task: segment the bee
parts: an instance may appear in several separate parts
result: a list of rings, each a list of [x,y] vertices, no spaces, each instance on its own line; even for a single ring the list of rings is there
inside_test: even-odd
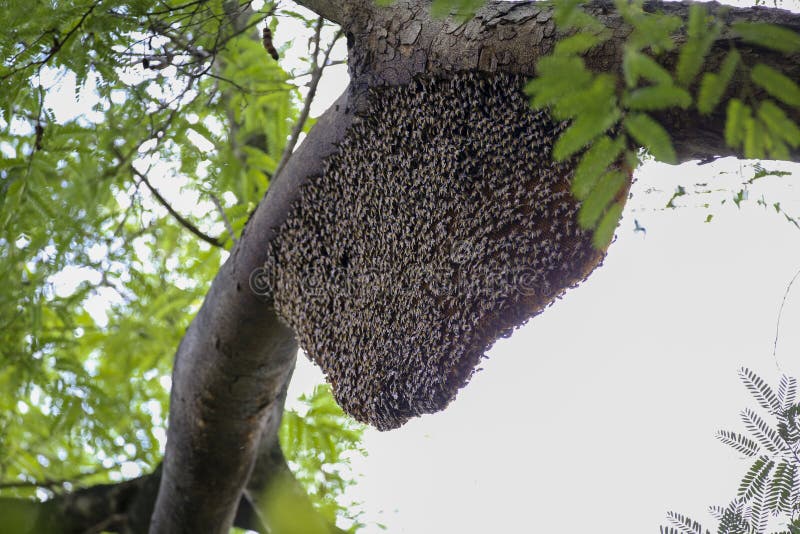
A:
[[[279,59],[278,53],[273,44],[272,39],[272,35],[271,31],[268,26],[264,26],[262,34],[262,40],[264,47],[271,57],[276,61]]]

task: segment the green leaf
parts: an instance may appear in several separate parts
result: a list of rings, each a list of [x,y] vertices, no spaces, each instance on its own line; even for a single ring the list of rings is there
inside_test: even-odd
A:
[[[615,99],[615,79],[611,75],[602,74],[594,77],[591,83],[584,90],[574,90],[565,94],[556,100],[552,110],[555,117],[562,120],[589,114],[599,115],[607,111]]]
[[[771,412],[776,413],[781,412],[781,407],[776,395],[772,389],[764,380],[751,370],[745,367],[741,367],[738,374],[745,386],[757,401],[762,408]]]
[[[608,37],[603,35],[599,35],[588,32],[580,32],[558,41],[553,52],[554,55],[563,55],[567,56],[583,54],[592,48],[605,41]]]
[[[800,127],[788,117],[783,110],[771,101],[767,100],[762,102],[757,112],[757,115],[770,131],[773,137],[783,140],[793,148],[800,146]]]
[[[617,170],[613,170],[606,173],[602,176],[593,190],[582,204],[578,214],[578,221],[581,227],[585,229],[592,228],[596,225],[597,221],[625,184],[628,177],[622,172]]]
[[[761,456],[753,463],[751,467],[742,479],[737,495],[747,500],[751,499],[757,492],[763,491],[763,487],[764,481],[773,467],[775,463],[765,456]]]
[[[749,432],[755,437],[759,444],[773,454],[781,453],[786,450],[786,444],[777,432],[770,427],[757,413],[747,407],[740,414],[741,418]]]
[[[650,57],[630,47],[626,47],[623,59],[623,71],[628,88],[636,86],[640,78],[644,79],[658,85],[662,84],[669,85],[673,85],[673,80],[671,74],[663,67]]]
[[[624,105],[630,109],[639,110],[658,110],[673,107],[678,107],[682,109],[687,109],[691,104],[692,100],[690,95],[686,90],[676,86],[666,85],[655,85],[634,90],[628,93],[623,100]]]
[[[604,134],[584,154],[576,169],[572,182],[572,191],[577,199],[582,200],[586,198],[609,165],[615,162],[624,148],[624,138],[620,137],[613,140]]]
[[[800,107],[800,87],[792,80],[780,72],[764,64],[759,63],[751,69],[751,78],[753,82],[765,89],[770,94],[774,97],[791,106]]]
[[[634,30],[628,39],[629,45],[635,49],[640,50],[650,47],[655,54],[674,49],[675,44],[672,36],[684,23],[680,17],[658,13],[648,13],[643,10],[641,1],[614,0],[615,6],[626,22],[632,26]]]
[[[564,0],[555,3],[553,8],[554,18],[559,28],[563,30],[568,30],[574,28],[582,29],[586,31],[598,32],[603,30],[605,26],[595,18],[584,11],[581,6],[583,0]]]
[[[746,105],[739,99],[733,98],[729,101],[727,112],[727,119],[725,127],[725,138],[728,145],[735,148],[739,147],[744,140],[745,123],[752,114],[750,107]]]
[[[583,60],[577,57],[547,56],[537,62],[536,70],[539,76],[530,81],[526,87],[526,93],[532,97],[532,106],[537,109],[548,106],[557,101],[566,94],[585,88],[593,81],[593,74],[586,69]]]
[[[800,51],[800,35],[793,31],[781,26],[762,22],[737,22],[732,25],[733,30],[746,42],[787,54],[791,54]]]
[[[622,214],[624,206],[623,202],[615,202],[608,209],[600,221],[593,235],[593,245],[596,250],[606,250],[610,244],[612,240]]]
[[[733,448],[737,451],[749,457],[755,456],[760,451],[758,444],[754,441],[738,433],[727,431],[718,431],[716,436],[719,440]]]
[[[675,163],[677,158],[668,133],[659,123],[647,115],[642,113],[635,113],[626,117],[624,124],[626,129],[632,138],[646,148],[657,160],[669,163]]]
[[[761,159],[766,158],[766,151],[764,135],[760,122],[749,115],[744,121],[744,153],[746,158]]]
[[[782,375],[779,383],[778,392],[778,399],[781,405],[782,410],[788,410],[790,406],[794,403],[797,390],[797,380],[793,377],[786,375]],[[780,207],[776,206],[776,210]]]
[[[578,117],[568,129],[564,131],[554,145],[553,156],[557,161],[562,161],[580,150],[587,145],[598,136],[604,133],[616,123],[621,115],[617,108],[609,110],[603,110],[599,113],[586,113]]]
[[[705,73],[702,79],[697,99],[697,107],[701,114],[709,114],[714,110],[720,101],[735,71],[740,59],[740,54],[734,49],[728,53],[718,73]]]
[[[719,25],[715,24],[709,26],[706,22],[707,12],[705,7],[700,4],[692,4],[689,9],[688,34],[687,42],[681,48],[676,69],[677,80],[680,85],[689,86],[700,70],[707,54],[720,31]]]

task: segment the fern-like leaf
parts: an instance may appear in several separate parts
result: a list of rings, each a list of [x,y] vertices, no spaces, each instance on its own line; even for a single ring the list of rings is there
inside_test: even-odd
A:
[[[741,417],[746,427],[762,446],[772,453],[777,454],[786,450],[786,444],[779,434],[773,429],[756,413],[752,410],[748,408],[741,412]]]
[[[791,497],[795,471],[798,466],[785,462],[780,462],[776,468],[766,495],[766,504],[770,512],[776,514],[780,512],[791,513],[792,509]]]
[[[667,163],[674,163],[676,159],[675,151],[669,134],[660,124],[649,116],[643,113],[633,113],[627,116],[624,124],[625,128],[633,139],[642,146],[646,147],[649,152],[658,160]]]
[[[800,509],[800,466],[797,464],[795,464],[793,470],[791,479],[792,481],[792,485],[788,505],[794,510]]]
[[[779,413],[781,410],[781,406],[776,395],[770,386],[750,369],[743,367],[738,370],[740,378],[752,395],[763,408],[771,413]]]
[[[786,375],[782,375],[779,384],[777,397],[782,411],[788,410],[789,408],[794,402],[797,390],[797,384],[795,378]]]
[[[754,441],[743,435],[732,431],[718,431],[716,436],[719,440],[733,448],[737,451],[749,457],[757,455],[760,449],[758,444]]]
[[[800,35],[787,28],[768,23],[756,22],[737,22],[732,25],[735,32],[746,42],[788,54],[794,53],[800,50]]]
[[[708,510],[713,517],[719,521],[721,521],[725,514],[726,508],[722,507],[718,505],[711,505]]]
[[[690,5],[689,14],[688,29],[687,33],[688,39],[681,49],[676,69],[677,81],[684,86],[689,86],[701,69],[707,54],[720,31],[719,24],[707,25],[707,11],[705,7],[698,4]]]
[[[763,486],[766,478],[774,466],[774,462],[765,456],[761,456],[754,462],[743,478],[740,484],[737,495],[745,502],[753,498],[758,492],[763,490]]]
[[[767,490],[766,484],[762,483],[754,495],[752,505],[750,509],[750,516],[749,521],[751,526],[757,533],[761,534],[766,530],[767,522],[769,515],[769,511],[765,505]]]
[[[588,196],[608,167],[617,160],[624,147],[624,138],[612,139],[604,135],[598,139],[584,154],[575,172],[572,184],[572,192],[579,200],[583,200]]]
[[[704,114],[711,113],[718,104],[722,97],[733,75],[740,60],[740,54],[735,50],[731,50],[726,57],[718,73],[713,73],[709,72],[704,74],[700,86],[697,99],[697,106],[699,111]]]
[[[675,532],[682,534],[703,534],[702,526],[697,522],[686,516],[685,515],[669,511],[667,515],[668,520],[672,523],[677,530]],[[709,532],[706,529],[706,534]]]
[[[750,527],[744,517],[743,503],[741,499],[735,499],[724,511],[718,529],[717,534],[745,534],[750,532]]]
[[[775,98],[791,106],[800,107],[800,87],[792,79],[781,72],[764,64],[758,63],[751,70],[751,77],[752,81],[764,89]]]

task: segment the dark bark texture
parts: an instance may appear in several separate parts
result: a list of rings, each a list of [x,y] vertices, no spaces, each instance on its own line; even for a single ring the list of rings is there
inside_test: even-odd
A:
[[[460,71],[504,72],[533,77],[537,60],[552,50],[559,37],[550,6],[537,3],[488,2],[470,22],[430,18],[427,0],[400,0],[390,8],[378,8],[368,0],[297,0],[300,4],[341,25],[348,39],[351,86],[321,118],[273,182],[228,259],[216,277],[202,307],[177,350],[174,367],[167,448],[161,472],[120,484],[90,488],[35,506],[46,525],[59,525],[58,532],[91,532],[93,528],[121,532],[145,532],[147,523],[151,533],[226,533],[232,523],[263,530],[269,522],[252,507],[250,496],[257,496],[276,479],[289,473],[276,441],[285,393],[294,366],[297,349],[293,333],[280,322],[267,300],[256,295],[250,285],[265,262],[265,251],[307,178],[323,173],[324,159],[336,149],[369,87],[405,84],[418,74],[445,77]],[[662,114],[659,118],[671,134],[681,161],[737,154],[724,144],[722,115],[703,117],[692,111]],[[590,2],[586,8],[612,29],[614,38],[586,58],[593,70],[620,72],[622,43],[630,31],[608,0]],[[800,83],[800,56],[784,56],[738,42],[726,32],[714,44],[705,68],[715,71],[733,39],[748,64],[762,62],[778,68]],[[759,8],[733,9],[709,2],[709,11],[727,21],[739,20],[773,22],[800,33],[800,15],[777,9]],[[687,17],[689,3],[647,2],[646,9]]]

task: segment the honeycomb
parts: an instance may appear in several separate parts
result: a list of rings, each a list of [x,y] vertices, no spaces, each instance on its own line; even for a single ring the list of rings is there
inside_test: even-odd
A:
[[[552,143],[567,124],[553,121],[545,111],[532,111],[523,92],[524,79],[515,76],[466,73],[447,79],[419,78],[405,86],[372,90],[365,108],[325,164],[323,175],[309,178],[274,240],[270,243],[264,272],[277,314],[293,329],[307,355],[323,370],[341,407],[357,419],[382,430],[396,428],[412,417],[444,409],[466,383],[492,344],[543,310],[567,289],[582,281],[604,256],[591,246],[591,234],[579,228],[576,218],[580,204],[569,194],[574,161],[554,162],[551,158]]]

